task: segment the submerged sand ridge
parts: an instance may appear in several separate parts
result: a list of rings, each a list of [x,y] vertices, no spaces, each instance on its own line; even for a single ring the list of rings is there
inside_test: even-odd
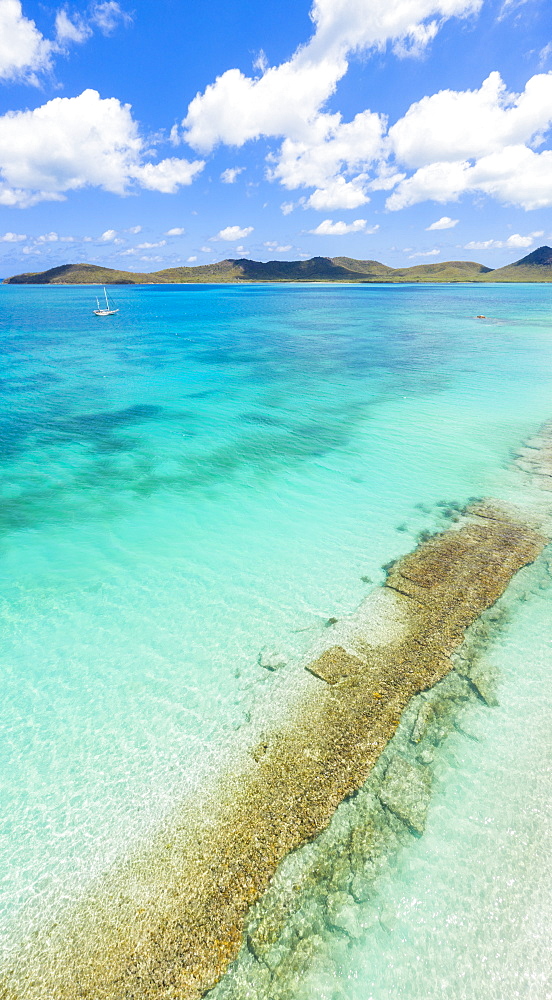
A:
[[[246,913],[264,891],[283,857],[325,828],[340,802],[363,784],[396,729],[401,713],[414,695],[433,686],[452,669],[451,654],[462,644],[466,629],[501,596],[514,574],[537,557],[549,539],[523,516],[488,502],[472,505],[451,529],[429,538],[391,567],[384,587],[375,591],[364,603],[347,634],[307,665],[312,683],[287,724],[267,734],[251,748],[247,766],[226,775],[218,799],[200,815],[168,825],[151,848],[132,859],[106,879],[101,892],[91,895],[43,941],[31,942],[28,954],[19,956],[0,994],[6,1000],[130,1000],[196,998],[215,984],[240,949]],[[550,425],[536,449],[540,475],[545,478],[552,433]]]

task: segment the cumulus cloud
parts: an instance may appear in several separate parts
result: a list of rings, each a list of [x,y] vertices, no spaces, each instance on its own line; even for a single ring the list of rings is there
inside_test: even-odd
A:
[[[246,237],[253,232],[253,227],[246,227],[242,228],[236,225],[232,226],[229,226],[219,231],[219,233],[214,237],[212,237],[213,240],[234,241],[238,241]]]
[[[417,168],[432,162],[453,162],[477,158],[499,152],[507,146],[539,142],[552,121],[552,74],[539,74],[531,77],[521,95],[509,93],[499,73],[493,71],[478,90],[458,92],[445,90],[414,103],[402,118],[389,129],[389,139],[396,158],[405,166]]]
[[[191,162],[181,158],[166,158],[158,163],[148,163],[134,167],[131,174],[132,178],[138,182],[140,186],[150,190],[168,194],[176,193],[179,187],[191,184],[196,175],[203,169],[204,161]]]
[[[45,39],[37,28],[35,22],[23,16],[21,0],[0,0],[0,79],[25,79],[29,82],[37,84],[37,73],[50,69],[52,64],[53,43]]]
[[[167,241],[166,240],[162,240],[157,242],[145,242],[141,244],[137,245],[136,249],[141,250],[146,249],[150,249],[158,247],[165,246]]]
[[[269,178],[280,181],[284,187],[291,190],[303,187],[316,187],[306,205],[321,211],[339,208],[354,209],[370,201],[365,189],[369,178],[365,171],[383,155],[383,136],[385,128],[385,119],[377,114],[367,111],[357,114],[352,122],[342,123],[336,115],[319,115],[316,130],[313,126],[308,140],[297,141],[286,138],[278,154],[269,158],[277,164],[269,170]],[[343,171],[355,175],[349,181],[343,175]]]
[[[419,54],[435,35],[441,22],[453,16],[465,17],[479,10],[482,0],[390,0],[384,5],[378,0],[314,0],[310,15],[315,27],[314,34],[306,44],[299,47],[288,61],[270,68],[264,60],[256,65],[261,75],[250,78],[237,69],[229,69],[192,100],[182,124],[187,142],[200,153],[207,153],[220,143],[240,147],[248,141],[263,137],[283,137],[282,149],[270,158],[269,176],[291,190],[300,187],[315,187],[310,206],[318,209],[355,208],[368,201],[366,170],[380,154],[384,118],[367,110],[345,124],[340,115],[326,113],[323,108],[347,70],[349,57],[354,53],[369,49],[381,49],[391,42],[399,55]]]
[[[220,178],[224,183],[231,184],[235,182],[237,177],[246,169],[243,167],[234,167],[232,168],[228,168],[221,173]]]
[[[135,235],[141,232],[143,226],[139,225],[135,225],[137,226],[130,227],[127,231],[129,233]]]
[[[171,236],[180,236],[185,234],[185,229],[182,227],[175,227],[168,230],[164,235]]]
[[[318,235],[345,235],[354,232],[363,232],[369,234],[375,232],[379,228],[378,224],[367,229],[367,220],[363,219],[358,219],[350,223],[346,223],[343,221],[338,221],[334,222],[330,219],[326,219],[319,224],[316,228],[310,231],[311,234]]]
[[[429,251],[421,251],[409,254],[410,260],[418,257],[429,257],[439,255],[440,251],[437,249],[433,249]]]
[[[457,200],[463,193],[480,191],[503,202],[529,209],[552,206],[552,151],[537,152],[552,122],[552,73],[532,76],[521,95],[508,93],[499,73],[491,73],[479,90],[460,92],[446,90],[413,104],[404,117],[389,129],[389,140],[396,157],[408,166],[416,168],[414,174],[402,180],[387,202],[388,209],[395,210],[429,199],[442,203]]]
[[[443,216],[438,220],[426,227],[426,231],[440,230],[444,230],[448,229],[453,228],[458,224],[459,220],[457,219],[453,219],[447,216]]]
[[[69,14],[67,7],[60,7],[55,16],[55,39],[46,39],[36,26],[35,22],[23,14],[21,0],[0,0],[0,79],[18,80],[37,85],[40,74],[52,70],[54,56],[65,51],[70,44],[81,44],[88,39],[96,28],[109,35],[119,23],[129,24],[132,18],[113,0],[91,3],[85,14]]]
[[[45,200],[64,200],[68,191],[93,186],[119,194],[125,194],[135,186],[172,194],[179,186],[189,184],[204,166],[203,162],[172,158],[155,163],[144,161],[149,151],[132,116],[130,105],[121,104],[116,98],[101,99],[97,91],[87,90],[75,98],[56,98],[32,111],[9,112],[0,117],[0,205],[26,207]]]
[[[484,157],[472,164],[468,161],[435,163],[421,168],[413,175],[402,182],[386,203],[388,210],[398,210],[425,200],[432,200],[443,203],[458,200],[462,194],[481,192],[490,195],[500,201],[530,210],[552,206],[552,151],[548,150],[538,153],[523,145],[506,147],[500,152]]]
[[[491,239],[483,241],[472,241],[465,245],[465,249],[473,249],[478,250],[487,249],[510,248],[520,249],[529,248],[534,242],[536,238],[543,236],[543,231],[536,231],[525,236],[518,234],[513,234],[505,240],[497,240]]]
[[[190,103],[182,132],[193,148],[208,152],[221,142],[236,147],[259,137],[282,138],[281,147],[268,156],[267,176],[290,191],[312,189],[296,203],[325,213],[340,209],[355,210],[369,202],[371,191],[390,190],[387,207],[394,211],[427,199],[442,203],[457,201],[465,193],[483,193],[504,203],[531,209],[552,206],[552,151],[541,148],[552,122],[552,73],[535,74],[520,94],[510,93],[498,72],[492,72],[478,89],[461,91],[444,90],[415,102],[389,129],[385,117],[367,108],[348,123],[326,107],[346,71],[352,54],[391,46],[400,57],[420,55],[448,17],[469,17],[481,8],[481,0],[359,0],[315,0],[310,11],[315,33],[284,63],[270,68],[265,58],[256,64],[260,75],[249,77],[236,68],[222,74]],[[429,229],[453,228],[459,220],[437,221]],[[285,215],[297,207],[290,200],[280,206]]]
[[[187,258],[187,263],[192,263],[198,260],[196,255],[193,255]]]
[[[293,202],[283,202],[280,207],[283,215],[287,215],[294,211],[294,206]]]
[[[27,236],[23,234],[18,234],[11,232],[7,232],[2,236],[0,236],[0,242],[14,243],[24,241],[27,239]]]
[[[99,238],[101,242],[110,242],[114,241],[117,235],[117,231],[112,229],[107,229],[109,230],[104,231]]]
[[[275,67],[262,66],[260,77],[248,78],[236,68],[226,71],[191,102],[183,123],[189,145],[205,153],[220,142],[237,146],[261,136],[283,136],[299,140],[306,137],[322,106],[333,93],[338,82],[347,71],[349,54],[371,48],[382,48],[388,43],[420,36],[420,28],[434,23],[433,18],[464,17],[480,8],[482,0],[391,0],[384,6],[380,0],[314,0],[310,15],[315,27],[314,35],[306,45],[300,46],[289,60]],[[433,27],[426,36],[434,34]]]

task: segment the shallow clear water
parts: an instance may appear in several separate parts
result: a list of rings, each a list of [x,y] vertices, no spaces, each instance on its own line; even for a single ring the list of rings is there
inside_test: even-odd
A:
[[[550,803],[552,795],[552,692],[549,681],[552,646],[552,620],[550,614],[552,563],[550,550],[543,563],[520,574],[501,603],[510,606],[511,618],[484,655],[489,667],[500,675],[498,708],[470,703],[435,757],[432,801],[423,837],[410,837],[398,853],[390,852],[370,901],[352,905],[347,932],[328,923],[313,957],[312,968],[294,988],[298,1000],[314,996],[322,1000],[485,1000],[549,1000],[552,996],[552,958],[548,942],[552,912]]]
[[[308,647],[330,617],[351,611],[382,576],[381,565],[412,547],[418,531],[438,525],[443,504],[501,492],[511,449],[552,412],[551,293],[547,286],[372,286],[130,287],[117,290],[118,316],[103,320],[94,318],[92,288],[2,286],[1,291],[0,510],[2,691],[0,909],[5,947],[60,900],[76,898],[93,875],[100,872],[221,766],[235,737],[248,739],[247,711],[253,699],[270,699],[271,676],[256,663],[260,648],[274,645],[290,659]]]

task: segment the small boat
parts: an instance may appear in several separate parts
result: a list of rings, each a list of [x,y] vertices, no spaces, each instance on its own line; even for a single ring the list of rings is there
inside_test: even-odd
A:
[[[97,305],[97,309],[94,310],[94,314],[97,316],[107,316],[116,314],[119,311],[118,308],[113,308],[113,303],[110,305],[105,287],[103,287],[105,298],[105,307],[101,306],[100,305],[98,298],[96,298]]]

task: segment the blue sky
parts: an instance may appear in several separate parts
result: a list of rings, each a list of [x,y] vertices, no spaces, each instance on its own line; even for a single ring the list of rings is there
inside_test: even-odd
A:
[[[498,267],[552,240],[552,8],[548,0],[280,0],[277,4],[247,0],[134,0],[82,0],[62,5],[25,0],[0,0],[0,275],[39,270],[65,262],[88,261],[143,272],[182,263],[201,264],[229,257],[296,259],[318,255],[374,258],[395,266],[451,259],[472,259]]]

